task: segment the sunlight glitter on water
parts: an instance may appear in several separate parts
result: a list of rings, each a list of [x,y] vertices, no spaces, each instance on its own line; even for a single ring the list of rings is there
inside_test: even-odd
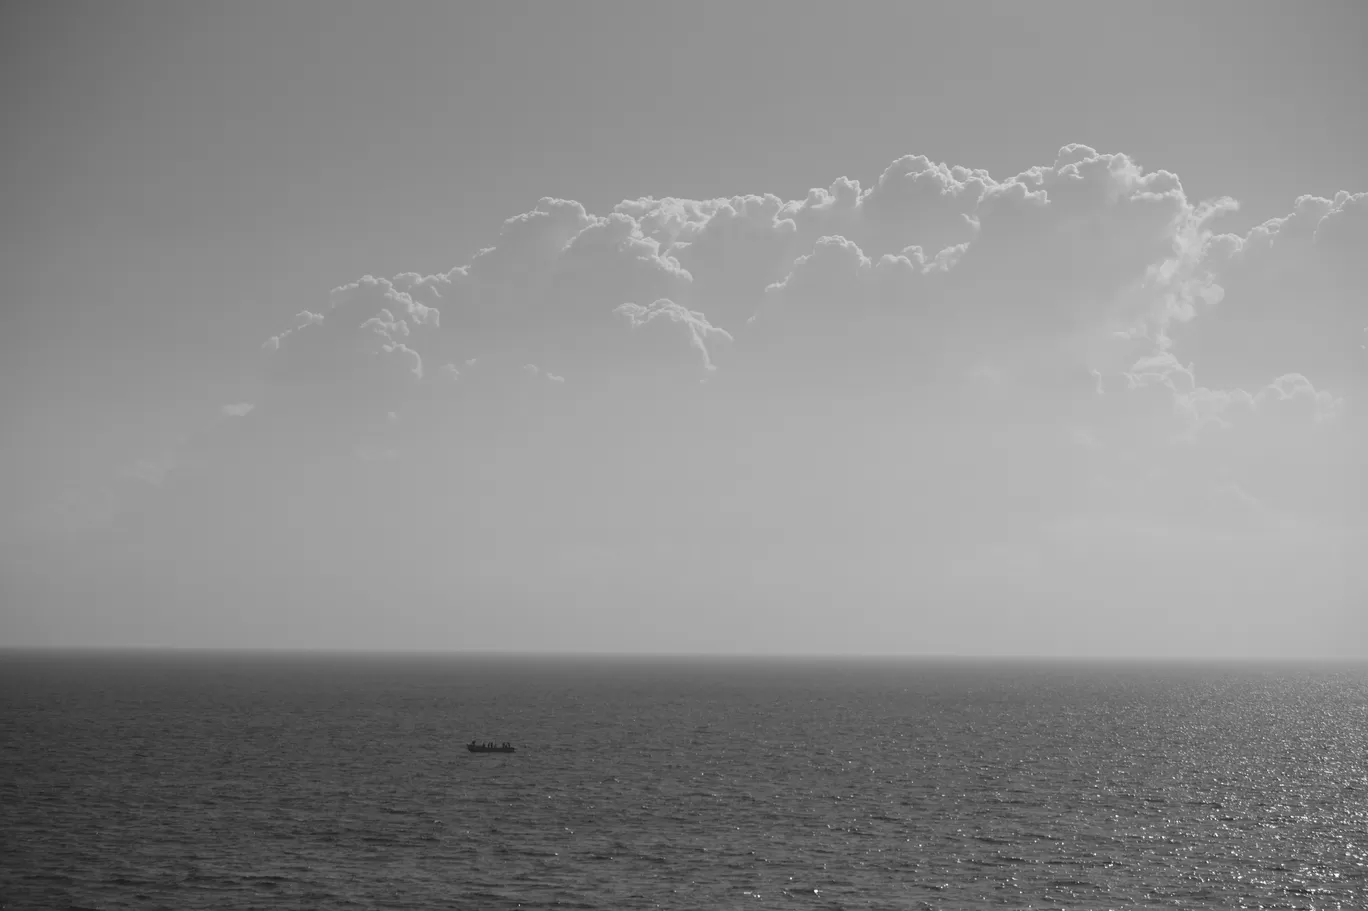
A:
[[[642,666],[553,663],[205,661],[201,663],[5,664],[0,749],[3,894],[12,906],[236,908],[280,901],[319,907],[747,907],[946,908],[1004,907],[1361,908],[1368,881],[1362,834],[1368,824],[1368,673],[1358,669],[895,665]],[[520,746],[517,754],[468,754],[469,731],[493,731]]]

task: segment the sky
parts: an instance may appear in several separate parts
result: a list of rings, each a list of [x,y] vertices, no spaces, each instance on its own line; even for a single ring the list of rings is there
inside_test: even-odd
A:
[[[1368,9],[1359,3],[559,4],[59,3],[6,11],[0,79],[9,166],[0,180],[0,641],[7,645],[1061,656],[1368,657],[1368,411],[1368,108]]]

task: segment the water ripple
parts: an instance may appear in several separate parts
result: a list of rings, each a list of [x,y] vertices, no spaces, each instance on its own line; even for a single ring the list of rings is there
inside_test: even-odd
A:
[[[780,664],[529,664],[238,657],[146,660],[10,657],[0,667],[0,907],[7,908],[380,908],[992,908],[996,907],[1362,909],[1368,884],[1368,676],[1362,668],[1241,668]],[[471,737],[516,741],[518,754],[471,755],[461,745]]]

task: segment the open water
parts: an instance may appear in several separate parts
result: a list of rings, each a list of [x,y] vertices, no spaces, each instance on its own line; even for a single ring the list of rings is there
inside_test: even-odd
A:
[[[198,655],[20,655],[0,654],[0,905],[7,909],[868,908],[1197,908],[1362,909],[1368,907],[1368,669],[1357,667],[1142,665],[569,660]],[[470,755],[463,744],[473,738],[516,742],[514,755]]]

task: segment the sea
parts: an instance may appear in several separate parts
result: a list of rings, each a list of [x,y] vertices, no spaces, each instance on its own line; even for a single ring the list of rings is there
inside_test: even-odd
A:
[[[0,655],[0,907],[7,909],[1139,909],[1368,909],[1368,666],[1016,661],[341,655],[245,653],[7,653]],[[471,754],[469,741],[511,741],[513,754]]]

